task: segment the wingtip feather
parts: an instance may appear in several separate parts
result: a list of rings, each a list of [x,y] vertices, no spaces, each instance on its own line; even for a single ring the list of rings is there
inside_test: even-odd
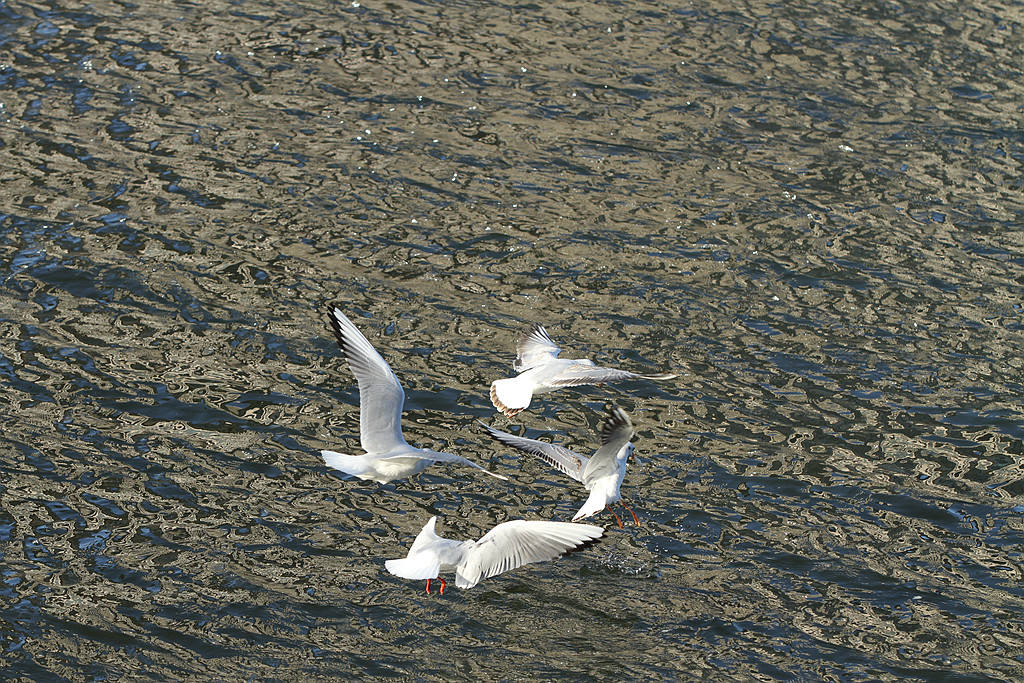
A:
[[[646,379],[660,381],[667,380],[678,378],[679,374],[666,372],[652,375],[642,375],[640,376]]]

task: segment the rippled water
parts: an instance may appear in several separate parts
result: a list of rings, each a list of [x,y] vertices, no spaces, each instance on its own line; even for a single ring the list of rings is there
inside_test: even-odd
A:
[[[1024,676],[1024,438],[1022,392],[1024,17],[1015,3],[522,3],[318,2],[84,3],[0,3],[0,377],[3,383],[0,657],[8,679],[294,679],[307,677],[804,679],[1019,679]],[[446,536],[471,538],[507,518],[569,519],[583,496],[548,467],[493,444],[473,420],[550,438],[587,452],[606,402],[624,407],[638,426],[637,453],[622,489],[645,523],[610,531],[598,546],[439,596],[384,572],[432,513]],[[448,448],[513,477],[508,484],[456,467],[433,467],[415,480],[384,484],[344,481],[323,466],[318,449],[358,450],[357,390],[324,321],[324,304],[338,301],[391,363],[407,389],[406,433],[413,442]],[[544,324],[566,353],[641,371],[685,370],[679,381],[571,389],[541,398],[520,420],[495,419],[486,385],[510,372],[515,336],[533,320]]]

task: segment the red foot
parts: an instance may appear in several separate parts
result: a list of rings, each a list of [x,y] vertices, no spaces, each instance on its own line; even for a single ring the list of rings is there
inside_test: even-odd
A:
[[[638,518],[635,512],[630,508],[623,503],[622,502],[623,507],[628,511],[629,511],[633,518],[636,525],[641,527],[641,523]]]
[[[623,525],[621,520],[607,504],[606,503],[606,509],[612,514],[616,521],[619,527],[619,528],[623,528]]]

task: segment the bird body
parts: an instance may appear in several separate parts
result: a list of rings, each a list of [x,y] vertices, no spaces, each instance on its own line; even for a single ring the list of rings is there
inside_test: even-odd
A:
[[[601,428],[602,445],[589,458],[558,445],[542,441],[517,436],[483,425],[493,438],[517,449],[534,454],[572,478],[582,483],[589,494],[587,500],[573,518],[573,522],[591,516],[610,504],[621,500],[620,488],[626,472],[628,460],[635,448],[631,441],[634,432],[632,423],[624,411],[614,406],[609,409]]]
[[[350,455],[328,450],[321,451],[325,464],[346,474],[365,480],[373,480],[383,483],[416,475],[428,468],[436,460],[430,458],[428,454],[434,452],[419,448],[423,454],[390,456],[382,455]]]
[[[589,493],[588,498],[571,520],[576,521],[594,515],[612,503],[621,501],[620,488],[625,476],[628,454],[633,452],[631,447],[628,452],[620,459],[616,459],[617,471],[610,476],[592,478],[584,484]]]
[[[535,324],[530,331],[518,344],[517,357],[512,367],[518,374],[514,377],[492,381],[490,389],[490,397],[493,405],[501,412],[510,417],[522,411],[530,405],[533,395],[549,392],[563,387],[594,384],[631,379],[668,380],[677,376],[671,373],[647,375],[598,366],[590,359],[558,359],[560,350],[541,325]]]
[[[478,540],[458,541],[441,537],[435,533],[436,516],[430,518],[418,535],[405,558],[386,560],[385,567],[391,573],[402,578],[424,580],[431,580],[439,577],[441,572],[454,570],[456,574],[456,587],[471,588],[482,580],[526,564],[553,559],[570,550],[602,536],[605,531],[599,526],[561,522],[515,520],[497,525]],[[442,594],[445,585],[442,579]]]
[[[403,389],[390,367],[353,323],[336,307],[329,308],[329,320],[340,347],[358,383],[360,400],[360,439],[365,455],[351,455],[323,449],[321,455],[327,465],[344,473],[365,480],[372,480],[383,483],[419,474],[436,461],[469,465],[499,479],[507,479],[491,472],[463,457],[448,453],[414,447],[405,441],[401,426],[401,418],[405,397]]]

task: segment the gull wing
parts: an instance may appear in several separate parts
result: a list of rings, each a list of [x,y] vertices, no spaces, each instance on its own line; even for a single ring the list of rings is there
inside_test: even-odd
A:
[[[481,422],[484,427],[494,439],[514,448],[537,456],[549,464],[570,477],[578,481],[582,481],[582,475],[589,462],[588,458],[561,446],[537,440],[516,436],[493,428]]]
[[[513,365],[514,372],[520,373],[543,362],[553,360],[558,356],[560,349],[548,335],[545,329],[540,324],[534,324],[528,333],[519,342],[517,348],[517,357]]]
[[[665,373],[654,375],[646,375],[623,370],[597,366],[588,361],[582,361],[565,368],[556,376],[547,381],[552,387],[559,387],[598,384],[633,379],[665,380],[674,378],[678,375],[670,373]]]
[[[368,453],[384,453],[406,444],[401,430],[401,416],[405,398],[403,389],[390,367],[365,337],[336,306],[329,309],[329,321],[342,351],[358,383],[360,398],[360,436],[362,448]]]
[[[602,446],[591,456],[590,461],[582,474],[581,481],[586,483],[600,477],[613,474],[618,472],[618,466],[617,457],[622,448],[630,441],[634,433],[633,426],[629,418],[624,411],[616,406],[611,406],[608,411],[606,418],[601,428]]]
[[[464,457],[448,453],[428,450],[419,450],[416,454],[412,455],[408,454],[402,454],[381,458],[381,460],[387,460],[407,458],[413,457],[434,462],[453,463],[467,465],[473,467],[501,480],[507,481],[507,477],[492,472],[472,461]]]
[[[516,520],[497,525],[466,550],[465,557],[458,567],[456,585],[461,588],[470,588],[481,580],[529,563],[551,560],[572,549],[603,536],[604,530],[599,526],[561,522]]]

